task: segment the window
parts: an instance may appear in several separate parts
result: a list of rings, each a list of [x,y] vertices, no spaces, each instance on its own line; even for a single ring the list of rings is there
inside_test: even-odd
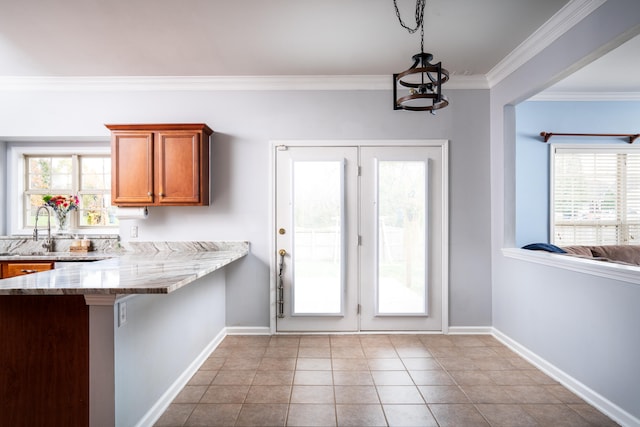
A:
[[[631,147],[626,148],[582,147],[553,147],[552,154],[551,201],[552,205],[551,237],[552,243],[562,246],[573,245],[593,245],[616,244],[635,245],[640,244],[640,151]]]
[[[115,213],[115,208],[110,205],[111,163],[110,155],[48,155],[38,154],[36,155],[24,155],[24,169],[25,173],[23,223],[28,227],[33,227],[35,223],[35,214],[38,207],[43,204],[43,196],[48,194],[53,195],[78,195],[80,201],[78,210],[71,212],[71,229],[90,229],[116,227],[118,223]]]

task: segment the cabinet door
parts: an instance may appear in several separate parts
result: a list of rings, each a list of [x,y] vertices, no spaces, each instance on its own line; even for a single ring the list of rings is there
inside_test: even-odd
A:
[[[139,206],[150,205],[154,203],[153,170],[153,133],[145,131],[122,131],[112,133],[111,145],[112,157],[112,205]]]
[[[2,266],[3,270],[2,277],[7,278],[39,272],[53,269],[53,262],[8,262]]]
[[[156,145],[157,153],[156,188],[158,196],[157,202],[161,205],[197,205],[208,204],[208,169],[204,172],[202,134],[198,132],[184,130],[186,131],[164,131],[156,133],[157,139]]]

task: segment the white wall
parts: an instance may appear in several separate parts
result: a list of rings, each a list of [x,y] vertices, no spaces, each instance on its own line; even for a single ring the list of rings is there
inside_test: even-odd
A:
[[[172,399],[166,399],[165,392],[177,393],[188,379],[199,366],[193,366],[194,361],[203,362],[212,348],[223,336],[224,327],[225,267],[190,284],[168,295],[136,295],[118,301],[114,307],[115,387],[115,426],[136,426],[143,418],[154,419],[159,413],[149,414],[155,404],[162,403],[168,405]],[[117,304],[126,302],[127,322],[118,327]]]
[[[640,354],[640,341],[637,329],[640,319],[640,286],[507,258],[502,255],[501,248],[513,246],[515,230],[515,118],[512,104],[524,100],[563,75],[566,71],[597,56],[594,52],[602,52],[618,45],[640,31],[640,3],[636,0],[609,0],[550,46],[491,90],[491,190],[493,323],[494,327],[593,391],[593,398],[601,397],[609,405],[605,409],[630,425],[640,425],[640,406],[637,399],[640,394],[640,373],[635,355]]]
[[[489,183],[488,90],[452,90],[447,92],[452,104],[435,116],[418,112],[393,111],[391,93],[383,91],[233,92],[217,91],[5,92],[0,107],[0,140],[13,138],[79,136],[108,138],[107,123],[205,122],[214,130],[212,155],[213,199],[210,207],[173,207],[151,208],[149,219],[136,222],[124,220],[120,231],[124,240],[128,239],[130,225],[139,225],[139,240],[245,240],[251,242],[251,254],[230,267],[227,272],[227,326],[269,326],[269,280],[270,240],[273,232],[270,228],[270,141],[292,139],[450,139],[450,324],[454,326],[486,326],[491,325]]]

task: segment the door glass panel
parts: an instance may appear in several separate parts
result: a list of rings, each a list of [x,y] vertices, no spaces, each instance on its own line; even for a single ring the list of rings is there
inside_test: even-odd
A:
[[[296,161],[293,165],[293,249],[293,315],[323,314],[334,315],[342,313],[343,275],[343,232],[344,210],[343,205],[344,161]]]
[[[427,301],[426,262],[426,214],[427,210],[426,197],[426,163],[417,161],[377,161],[378,210],[377,215],[378,237],[377,314],[426,314]]]

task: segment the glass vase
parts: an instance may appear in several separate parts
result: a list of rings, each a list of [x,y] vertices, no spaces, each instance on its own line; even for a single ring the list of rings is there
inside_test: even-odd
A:
[[[69,223],[68,212],[60,211],[54,211],[58,227],[57,232],[59,234],[68,234],[69,232]]]

